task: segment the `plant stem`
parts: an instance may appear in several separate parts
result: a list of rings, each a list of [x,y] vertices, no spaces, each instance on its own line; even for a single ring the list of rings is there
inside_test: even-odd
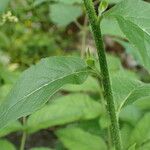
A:
[[[24,150],[25,148],[25,144],[27,136],[26,131],[23,131],[23,133],[21,141],[20,150]],[[23,117],[23,126],[25,124],[26,120],[26,119],[27,118]]]
[[[113,98],[110,81],[109,73],[107,64],[105,51],[102,37],[101,32],[100,25],[98,20],[99,20],[96,14],[92,0],[84,0],[84,4],[86,8],[86,9],[89,19],[91,25],[94,38],[97,49],[97,50],[99,61],[101,72],[103,86],[105,94],[105,96],[107,103],[107,107],[109,114],[111,122],[111,137],[116,149],[116,150],[120,150],[122,149],[120,133],[119,129],[119,125],[118,120],[116,114],[115,108],[115,104]]]
[[[105,98],[104,100],[104,95],[102,89],[101,90],[102,86],[101,78],[98,79],[100,90],[99,91],[102,105],[103,110],[102,111],[102,112],[105,111],[103,112],[107,114],[106,109],[105,100],[104,102]],[[110,150],[112,145],[112,142],[110,132],[111,130],[109,125],[107,129],[108,135],[108,150]]]

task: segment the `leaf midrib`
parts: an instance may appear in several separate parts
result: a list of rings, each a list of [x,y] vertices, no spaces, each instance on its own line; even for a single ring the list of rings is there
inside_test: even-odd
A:
[[[2,116],[8,115],[7,114],[13,107],[24,99],[28,97],[29,97],[36,92],[37,92],[43,88],[49,85],[58,80],[60,80],[67,77],[74,75],[74,74],[87,73],[87,71],[77,71],[79,72],[75,72],[65,76],[61,77],[49,82],[50,83],[47,83],[43,85],[37,89],[33,91],[29,94],[28,94],[22,98],[10,107],[9,107],[7,111],[3,111],[5,112],[2,114],[1,114],[0,118],[1,120]],[[58,90],[56,90],[52,93],[54,93]],[[2,106],[3,105],[0,106],[1,108]]]
[[[120,105],[117,111],[119,114],[121,110],[123,108],[125,103],[132,94],[133,92],[134,94],[134,90],[135,92],[137,88],[140,88],[145,86],[146,85],[141,85],[139,86],[138,86],[132,89],[130,93],[129,91],[129,93],[124,99]]]
[[[108,14],[110,13],[106,14],[106,19],[107,17],[110,18],[117,18],[115,19],[120,18],[121,18],[128,21],[129,22],[140,28],[141,30],[149,36],[150,36],[150,33],[149,32],[144,29],[146,28],[143,28],[137,24],[136,24],[128,18],[137,18],[135,17],[134,17],[130,16],[132,17],[128,16],[118,15],[119,14],[115,15],[110,15]],[[104,17],[105,19],[105,14]],[[142,19],[142,18],[141,17],[141,19]],[[144,19],[144,18],[143,17],[143,19]],[[148,18],[147,17],[147,19],[148,19]],[[150,18],[149,17],[149,19],[150,19]]]

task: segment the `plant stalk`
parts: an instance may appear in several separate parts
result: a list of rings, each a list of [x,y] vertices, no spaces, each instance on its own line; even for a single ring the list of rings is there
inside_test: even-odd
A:
[[[91,25],[94,38],[97,50],[99,61],[101,73],[102,80],[105,96],[105,98],[107,102],[107,107],[109,114],[111,122],[111,137],[116,149],[117,150],[122,150],[121,138],[120,135],[118,119],[117,118],[115,108],[115,104],[113,98],[110,81],[109,73],[108,68],[105,51],[102,37],[101,32],[98,16],[96,14],[93,2],[91,1],[93,0],[84,0],[84,4],[89,18],[89,21]]]
[[[23,133],[21,141],[20,150],[24,150],[25,148],[25,144],[27,136],[26,131],[23,131]],[[23,117],[23,124],[24,126],[26,122],[26,118],[24,117]]]
[[[103,112],[107,114],[106,110],[107,112],[105,105],[104,93],[103,92],[101,88],[99,91],[101,99],[101,101],[103,108],[102,106],[103,110],[101,111],[105,111]],[[110,133],[111,130],[109,125],[107,129],[108,135],[108,143],[107,141],[108,145],[107,148],[108,146],[108,150],[110,150],[112,146],[112,144],[111,133],[110,135],[111,131]],[[99,85],[99,87],[102,88],[102,85],[101,78],[98,79]]]

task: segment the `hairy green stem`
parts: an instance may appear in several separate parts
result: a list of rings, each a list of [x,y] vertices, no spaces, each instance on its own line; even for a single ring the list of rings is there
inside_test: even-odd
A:
[[[92,30],[94,37],[95,43],[97,48],[98,58],[99,56],[99,61],[101,72],[101,74],[103,82],[103,86],[105,94],[105,96],[107,103],[107,108],[110,116],[111,124],[111,137],[116,149],[116,150],[120,150],[122,149],[120,133],[119,129],[119,125],[118,120],[116,115],[115,106],[112,93],[110,81],[109,73],[107,64],[105,51],[102,37],[101,32],[99,21],[99,20],[96,14],[92,0],[84,0],[84,4],[86,8],[86,9],[89,19],[92,29]]]
[[[103,110],[101,111],[105,111],[103,112],[107,114],[105,105],[105,101],[103,91],[102,92],[103,89],[100,89],[99,91],[101,99],[102,106]],[[112,142],[110,133],[112,132],[110,132],[111,130],[109,125],[107,129],[108,135],[108,141],[107,139],[108,147],[107,145],[108,149],[109,150],[110,150],[112,146]],[[99,86],[101,88],[102,88],[102,85],[101,78],[98,78]]]

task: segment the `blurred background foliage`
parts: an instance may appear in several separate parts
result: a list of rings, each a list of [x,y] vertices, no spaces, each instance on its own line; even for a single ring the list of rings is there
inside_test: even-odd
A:
[[[82,4],[82,0],[0,0],[0,105],[22,71],[39,61],[42,58],[57,55],[77,55],[85,58],[87,49],[89,48],[92,55],[95,55],[95,48],[88,24],[87,17],[85,14],[85,10]],[[112,74],[118,70],[124,74],[135,77],[145,82],[150,82],[150,77],[147,71],[142,66],[142,62],[139,54],[136,48],[129,44],[119,27],[116,20],[111,20],[103,19],[101,26],[106,49],[108,53],[108,62],[110,71]],[[142,115],[150,109],[150,104],[146,98],[142,102],[138,101],[135,105],[127,107],[123,110],[120,117],[121,119],[122,134],[124,134],[124,141],[128,143],[128,134],[135,125],[141,118]],[[87,121],[80,121],[77,123],[69,125],[75,127],[80,127],[89,131],[94,134],[101,135],[106,139],[105,135],[109,122],[108,116],[105,114],[99,119],[93,119],[93,122]],[[50,141],[52,147],[56,146],[56,149],[60,150],[64,149],[62,145],[53,134],[55,127],[45,131],[41,131],[40,134],[32,135],[29,137],[28,141],[33,140],[29,147],[42,145],[43,143],[47,146]],[[57,99],[60,95],[64,95],[68,93],[81,92],[89,92],[91,97],[97,101],[98,97],[97,85],[97,81],[91,78],[81,86],[67,86],[59,93],[58,93],[53,97]],[[11,128],[7,129],[7,132],[3,131],[0,131],[0,136],[2,137],[7,135],[10,133],[21,129],[19,122],[13,124]],[[8,19],[4,22],[3,15],[8,13],[10,11],[12,15],[18,18],[18,22],[13,22]],[[18,145],[20,144],[15,139],[20,138],[20,133],[14,134],[6,137]],[[110,0],[109,9],[121,0]],[[58,131],[57,135],[61,137],[61,135],[67,136],[63,131]],[[68,131],[75,133],[84,134],[79,130],[75,129],[75,131]],[[42,140],[37,145],[32,143],[36,143],[36,138],[40,138]],[[95,9],[99,5],[99,1],[95,0]],[[8,142],[4,140],[0,140],[0,144]],[[6,144],[9,146],[13,149],[12,144]],[[47,139],[45,144],[43,137]],[[51,135],[47,136],[50,131]],[[100,132],[99,128],[103,129]]]

